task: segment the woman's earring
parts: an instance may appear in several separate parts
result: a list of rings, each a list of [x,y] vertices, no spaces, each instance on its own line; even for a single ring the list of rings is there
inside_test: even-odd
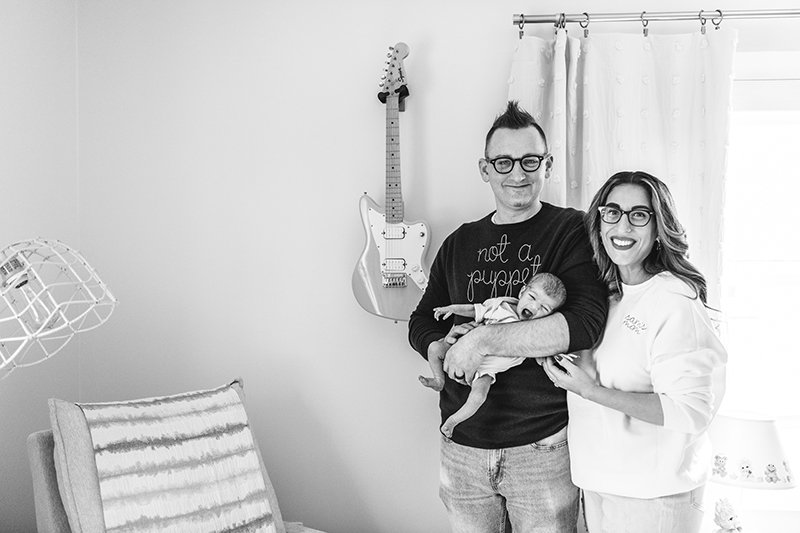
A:
[[[660,250],[661,246],[660,239],[657,237],[655,240],[655,249],[658,253]]]

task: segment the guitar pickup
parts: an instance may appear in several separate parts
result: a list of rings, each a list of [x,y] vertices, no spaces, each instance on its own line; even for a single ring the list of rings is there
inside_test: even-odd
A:
[[[384,288],[403,288],[407,286],[406,274],[383,274],[383,284],[382,282]]]
[[[406,235],[406,228],[402,225],[387,225],[382,232],[384,239],[404,239]]]
[[[384,272],[404,272],[407,264],[405,259],[401,258],[387,258],[382,264]]]

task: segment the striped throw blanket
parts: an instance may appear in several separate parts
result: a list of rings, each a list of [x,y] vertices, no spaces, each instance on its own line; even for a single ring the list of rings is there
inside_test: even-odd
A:
[[[79,404],[85,415],[93,444],[106,528],[109,533],[247,532],[272,533],[276,531],[254,442],[239,394],[230,385],[216,389],[165,397],[123,402],[95,404]]]

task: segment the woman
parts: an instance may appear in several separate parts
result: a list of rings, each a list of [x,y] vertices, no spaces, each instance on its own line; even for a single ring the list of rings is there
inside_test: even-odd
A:
[[[601,276],[608,285],[611,297],[609,314],[603,338],[592,353],[586,353],[574,364],[560,355],[545,361],[545,371],[557,386],[568,389],[570,458],[573,482],[583,490],[585,515],[589,533],[662,532],[689,533],[699,531],[702,518],[702,496],[712,458],[707,428],[723,396],[726,352],[717,338],[705,309],[706,283],[699,271],[687,260],[686,236],[677,218],[671,194],[663,182],[644,172],[621,172],[612,176],[595,195],[585,220]]]

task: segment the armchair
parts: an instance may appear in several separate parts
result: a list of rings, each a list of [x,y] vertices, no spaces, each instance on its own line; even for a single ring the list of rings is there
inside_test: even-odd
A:
[[[246,530],[280,533],[324,533],[297,523],[283,521],[275,494],[256,443],[251,438],[246,417],[243,424],[231,418],[224,426],[237,433],[234,451],[208,451],[225,445],[226,432],[220,430],[220,420],[231,412],[245,416],[241,402],[241,384],[236,380],[230,385],[209,391],[201,391],[174,396],[108,404],[74,404],[60,400],[50,400],[52,429],[35,432],[28,437],[27,446],[34,490],[37,529],[39,533],[105,533],[109,523],[126,516],[142,516],[153,522],[152,530],[157,531],[168,521],[180,530],[195,530],[198,515],[205,514],[218,521],[232,508],[231,525],[240,526],[244,510],[239,508],[252,504],[258,506],[257,511],[247,510],[254,518]],[[142,444],[131,463],[125,463],[125,458],[113,457],[113,465],[102,455],[103,437],[99,431],[106,431],[117,421],[137,432],[133,440],[130,434],[121,439],[116,429],[112,439],[125,444],[114,447],[114,456],[120,456]],[[178,499],[166,507],[185,506],[190,510],[178,517],[157,517],[161,522],[153,520],[153,507],[146,508],[150,500],[169,500],[176,493]],[[243,474],[222,472],[218,468],[209,474],[210,482],[197,482],[210,463],[223,462],[235,454],[236,462],[232,468],[246,470],[250,479],[241,480]],[[128,498],[136,503],[126,504],[119,488],[105,483],[125,475],[126,470],[134,479],[123,487],[130,492],[137,481],[143,486]],[[192,428],[194,422],[210,424],[214,431],[208,446],[200,442],[208,432],[206,427]],[[165,428],[170,431],[170,425],[181,426],[180,437],[164,436]],[[257,482],[258,491],[237,494],[243,485],[253,486]],[[168,425],[156,423],[158,408],[163,413]],[[221,494],[226,500],[209,509],[209,501],[214,501]],[[187,404],[194,413],[176,413],[175,409],[186,409]],[[159,450],[159,444],[169,440],[168,448]],[[181,438],[187,442],[188,451],[182,450]],[[197,452],[200,461],[186,459]],[[154,431],[162,432],[157,436],[140,434]],[[124,413],[125,408],[136,414],[129,416]],[[247,432],[242,446],[243,425]],[[146,422],[141,423],[133,417],[143,418]],[[217,489],[208,485],[221,484]]]

